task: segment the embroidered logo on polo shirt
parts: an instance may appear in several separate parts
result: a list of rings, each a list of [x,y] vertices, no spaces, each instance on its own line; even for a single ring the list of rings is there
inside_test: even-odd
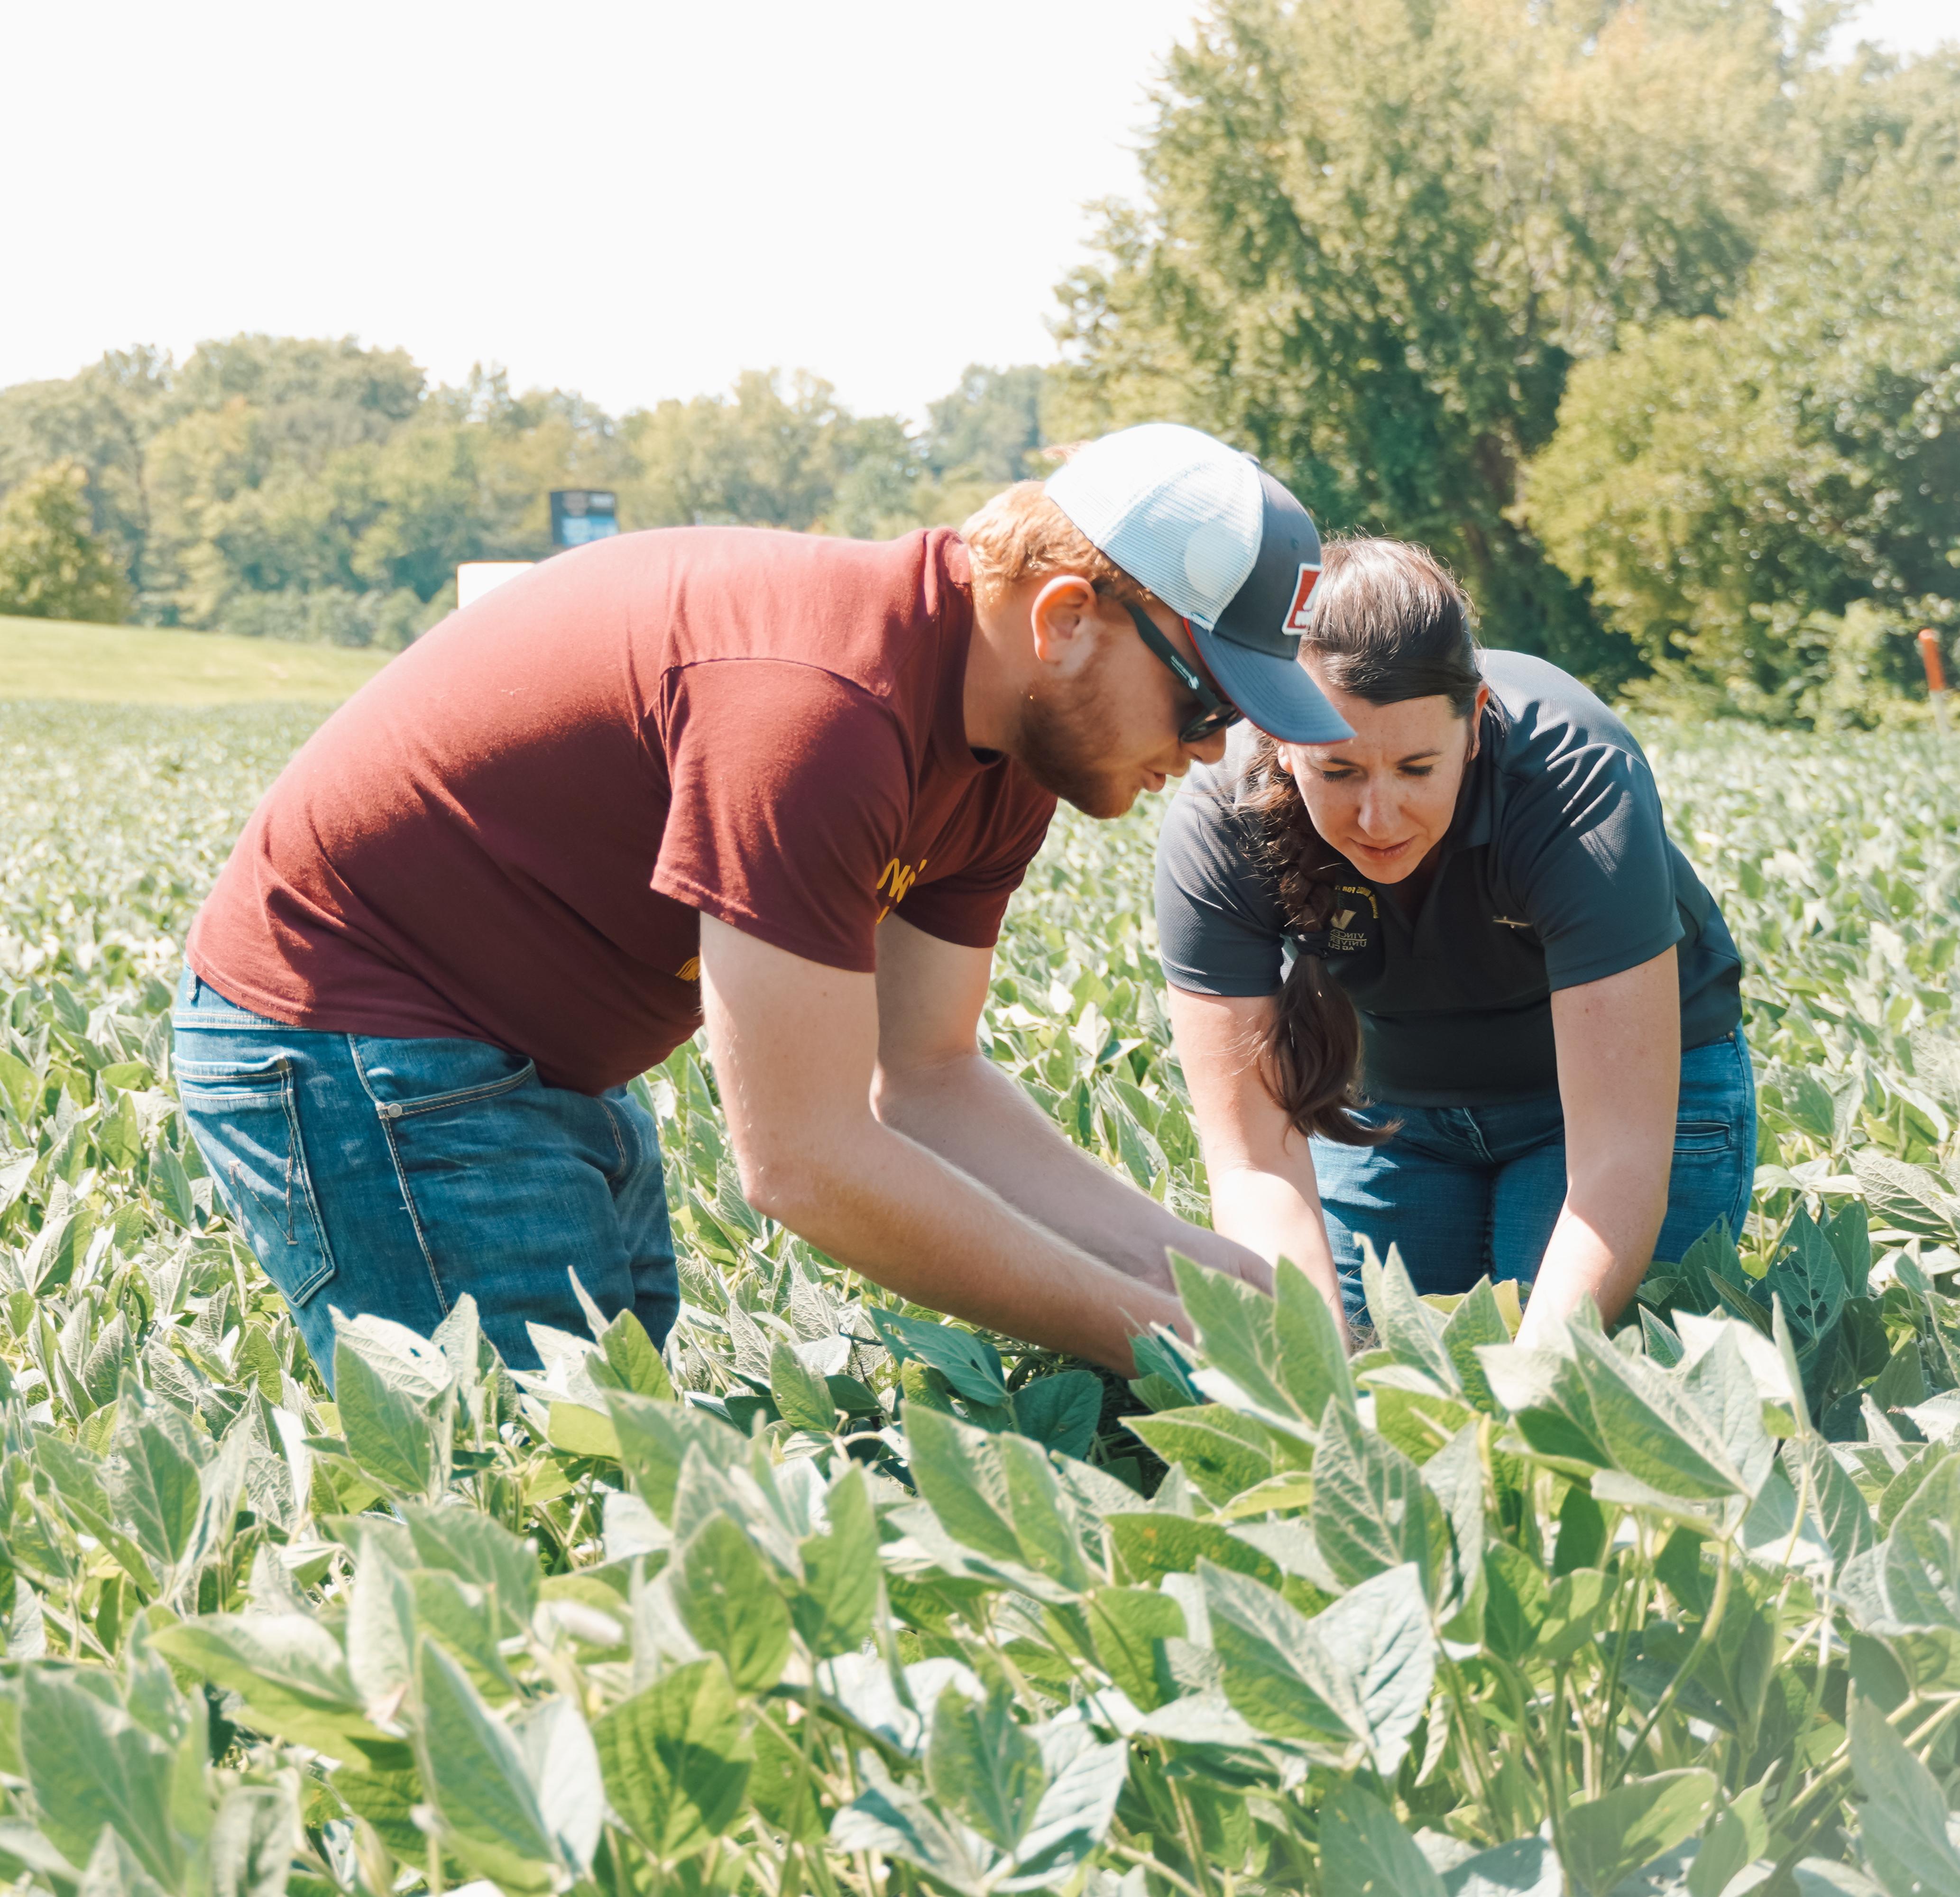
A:
[[[1328,950],[1333,953],[1350,953],[1366,948],[1371,940],[1367,922],[1379,919],[1379,906],[1373,891],[1365,885],[1337,885],[1336,894],[1354,899],[1330,916],[1328,931]],[[1368,916],[1362,917],[1361,904],[1367,906]]]
[[[692,982],[698,979],[701,963],[699,956],[689,958],[676,972],[677,978],[684,982]]]
[[[1516,930],[1527,930],[1532,926],[1528,920],[1520,920],[1503,915],[1494,915],[1491,919],[1494,924]]]

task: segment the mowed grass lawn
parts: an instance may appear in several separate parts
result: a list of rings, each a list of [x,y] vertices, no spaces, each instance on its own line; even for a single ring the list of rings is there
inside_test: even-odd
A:
[[[164,629],[97,625],[0,616],[0,699],[193,705],[284,701],[335,705],[348,697],[385,664],[390,654],[377,651],[300,645]]]

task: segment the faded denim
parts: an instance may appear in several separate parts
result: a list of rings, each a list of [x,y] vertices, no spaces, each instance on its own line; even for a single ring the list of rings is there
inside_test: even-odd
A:
[[[485,1332],[509,1365],[536,1368],[527,1320],[584,1335],[587,1322],[567,1277],[569,1266],[603,1313],[633,1308],[657,1344],[663,1342],[679,1310],[676,1271],[654,1120],[622,1087],[596,1097],[543,1084],[531,1061],[488,1044],[463,1039],[397,1039],[295,1029],[238,1007],[186,969],[173,1011],[175,1075],[187,1122],[221,1197],[293,1314],[309,1350],[331,1382],[333,1338],[330,1310],[380,1315],[428,1335],[466,1292],[475,1298]]]
[[[1396,1245],[1419,1294],[1465,1292],[1482,1276],[1529,1281],[1535,1277],[1564,1202],[1567,1186],[1564,1113],[1556,1090],[1528,1098],[1468,1108],[1431,1108],[1379,1103],[1357,1116],[1373,1125],[1400,1119],[1402,1129],[1379,1147],[1349,1147],[1316,1137],[1311,1147],[1331,1246],[1351,1320],[1365,1313],[1357,1234],[1366,1234],[1382,1257]],[[1755,1087],[1746,1044],[1739,1026],[1727,1038],[1684,1051],[1668,1207],[1654,1256],[1674,1261],[1718,1218],[1739,1233],[1752,1188],[1757,1145]]]

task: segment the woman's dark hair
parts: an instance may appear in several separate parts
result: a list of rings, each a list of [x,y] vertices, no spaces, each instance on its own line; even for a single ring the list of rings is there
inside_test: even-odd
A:
[[[1482,683],[1470,603],[1446,568],[1425,549],[1386,538],[1359,538],[1329,543],[1303,647],[1328,681],[1342,691],[1378,705],[1442,695],[1459,718],[1472,715]],[[1299,953],[1282,988],[1271,1035],[1261,1058],[1270,1094],[1300,1130],[1352,1146],[1379,1144],[1395,1129],[1361,1125],[1350,1110],[1366,1103],[1357,1090],[1362,1041],[1358,1015],[1318,953]],[[1282,768],[1274,740],[1261,734],[1248,775],[1246,805],[1255,816],[1290,931],[1300,937],[1324,936],[1335,904],[1337,884],[1355,874],[1316,834],[1293,777]]]

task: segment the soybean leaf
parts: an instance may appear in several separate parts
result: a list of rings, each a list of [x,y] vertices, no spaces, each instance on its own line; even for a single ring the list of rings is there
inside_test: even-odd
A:
[[[897,1361],[917,1361],[940,1371],[957,1395],[969,1402],[992,1407],[1005,1406],[1010,1398],[999,1354],[994,1347],[969,1330],[873,1307],[867,1313],[880,1339]]]
[[[1428,1507],[1433,1507],[1415,1465],[1381,1437],[1363,1428],[1352,1412],[1338,1406],[1328,1412],[1316,1460],[1311,1520],[1316,1539],[1328,1567],[1344,1586],[1407,1562],[1415,1563],[1433,1586]]]
[[[1938,1176],[1927,1169],[1888,1156],[1875,1147],[1864,1146],[1853,1151],[1850,1163],[1870,1211],[1886,1227],[1952,1242],[1960,1233],[1955,1221],[1960,1204]]]
[[[145,1869],[169,1891],[180,1888],[184,1869],[183,1847],[170,1818],[174,1749],[134,1721],[110,1696],[91,1690],[84,1676],[59,1675],[35,1667],[21,1680],[21,1749],[42,1828],[49,1841],[72,1863],[87,1864],[104,1826],[112,1828],[129,1844]]]
[[[1939,1457],[1898,1513],[1881,1552],[1885,1590],[1897,1618],[1908,1624],[1960,1630],[1960,1455]]]
[[[1312,1624],[1279,1594],[1254,1578],[1201,1561],[1198,1570],[1211,1622],[1214,1649],[1222,1666],[1223,1692],[1233,1708],[1262,1733],[1281,1739],[1369,1741],[1371,1730],[1357,1680],[1349,1667],[1328,1651]]]
[[[1356,1396],[1340,1329],[1326,1301],[1303,1272],[1283,1258],[1275,1267],[1274,1322],[1279,1377],[1302,1417],[1317,1424],[1330,1399],[1352,1408]]]
[[[487,1515],[474,1510],[403,1504],[399,1512],[408,1526],[421,1565],[450,1572],[484,1589],[498,1604],[504,1635],[523,1631],[537,1603],[540,1578],[538,1558],[530,1546]]]
[[[483,1703],[460,1666],[438,1644],[425,1639],[418,1649],[418,1762],[448,1849],[495,1883],[527,1889],[549,1886],[551,1870],[560,1860],[520,1749],[511,1734]]]
[[[1408,1751],[1408,1739],[1424,1718],[1434,1679],[1438,1649],[1418,1568],[1408,1564],[1364,1580],[1308,1623],[1324,1648],[1353,1679],[1366,1721],[1366,1734],[1378,1773],[1392,1781]]]
[[[1476,1407],[1488,1412],[1494,1407],[1494,1399],[1477,1351],[1481,1345],[1505,1345],[1512,1341],[1489,1278],[1481,1278],[1448,1318],[1443,1328],[1443,1341],[1463,1391]]]
[[[237,1692],[245,1704],[243,1722],[269,1734],[316,1748],[332,1756],[358,1762],[364,1742],[384,1743],[384,1736],[368,1720],[339,1644],[320,1624],[302,1613],[208,1615],[161,1629],[150,1637],[156,1649],[221,1687]]]
[[[630,1309],[622,1309],[600,1334],[598,1360],[588,1366],[596,1380],[609,1380],[612,1387],[649,1398],[672,1401],[675,1393],[661,1357],[636,1314]]]
[[[447,1478],[453,1397],[453,1385],[422,1395],[409,1377],[390,1375],[371,1352],[357,1348],[343,1329],[335,1351],[335,1391],[348,1453],[364,1473],[388,1494],[396,1498],[424,1497],[439,1493]]]
[[[1221,1506],[1274,1472],[1271,1436],[1255,1418],[1241,1415],[1221,1405],[1160,1411],[1152,1416],[1130,1418],[1129,1427],[1166,1463],[1182,1466],[1198,1491],[1215,1506]]]
[[[1445,1885],[1413,1838],[1382,1802],[1355,1784],[1341,1786],[1324,1805],[1320,1819],[1323,1897],[1446,1897]]]
[[[1567,1869],[1580,1897],[1602,1897],[1624,1875],[1652,1861],[1690,1835],[1701,1824],[1718,1787],[1713,1773],[1694,1768],[1628,1781],[1602,1797],[1570,1806],[1566,1819]]]
[[[998,1861],[976,1834],[945,1819],[921,1793],[892,1778],[873,1753],[864,1755],[866,1788],[851,1804],[839,1811],[830,1829],[829,1844],[835,1852],[873,1851],[912,1864],[958,1897],[985,1897],[1001,1886],[988,1874]]]
[[[674,1607],[689,1634],[701,1647],[722,1657],[737,1686],[743,1691],[764,1691],[775,1683],[789,1655],[791,1628],[788,1607],[754,1544],[730,1517],[717,1513],[690,1536],[668,1572]]]
[[[726,1472],[746,1457],[746,1437],[707,1409],[616,1392],[608,1392],[605,1400],[613,1422],[622,1466],[660,1521],[671,1526],[681,1467],[689,1447],[698,1447],[711,1466]]]
[[[1491,1652],[1513,1666],[1530,1657],[1546,1618],[1548,1587],[1541,1565],[1522,1551],[1505,1543],[1491,1548],[1484,1561],[1487,1593],[1484,1612],[1484,1641]]]
[[[212,1897],[285,1897],[293,1857],[306,1847],[298,1811],[289,1787],[240,1786],[226,1790],[213,1819],[206,1848]]]
[[[1551,1844],[1544,1838],[1533,1835],[1478,1852],[1443,1873],[1443,1883],[1448,1897],[1564,1897],[1564,1877]]]
[[[607,1798],[625,1824],[660,1861],[670,1864],[703,1850],[730,1829],[742,1809],[750,1774],[751,1750],[743,1736],[738,1704],[726,1666],[718,1656],[682,1663],[601,1717],[593,1731]]]
[[[1012,1852],[1027,1829],[1048,1780],[1037,1741],[1015,1717],[1013,1695],[998,1687],[978,1704],[957,1692],[941,1692],[934,1710],[925,1762],[928,1785],[943,1812],[957,1813],[1004,1851]]]
[[[1004,1892],[1054,1887],[1102,1843],[1113,1818],[1128,1770],[1128,1748],[1122,1742],[1099,1743],[1086,1725],[1057,1719],[1039,1733],[1042,1763],[1049,1780],[1014,1854],[1015,1873],[997,1886]]]
[[[807,1646],[819,1660],[855,1650],[869,1634],[878,1596],[879,1567],[877,1526],[864,1476],[854,1466],[832,1484],[826,1497],[828,1523],[826,1532],[805,1538],[799,1545],[803,1578],[789,1603],[794,1625]]]
[[[1443,1321],[1418,1297],[1398,1252],[1392,1246],[1385,1266],[1364,1240],[1362,1275],[1368,1310],[1381,1342],[1399,1362],[1424,1373],[1445,1391],[1459,1392],[1462,1387],[1451,1351],[1446,1342]],[[1508,1334],[1489,1342],[1508,1342]]]
[[[1084,1601],[1083,1609],[1097,1662],[1118,1688],[1138,1706],[1150,1711],[1162,1703],[1158,1663],[1163,1641],[1187,1637],[1187,1626],[1182,1609],[1173,1597],[1157,1588],[1108,1587],[1094,1590]]]
[[[1923,1892],[1925,1897],[1960,1897],[1960,1857],[1948,1833],[1946,1800],[1932,1773],[1909,1749],[1879,1710],[1862,1695],[1853,1695],[1847,1717],[1853,1772],[1866,1800],[1860,1828],[1860,1843],[1874,1873],[1891,1892]]]
[[[921,1405],[908,1404],[904,1416],[908,1463],[918,1491],[953,1539],[984,1555],[1018,1562],[1023,1558],[1006,1479],[998,1457],[982,1433]]]
[[[769,1367],[769,1393],[782,1419],[794,1428],[827,1434],[835,1421],[836,1409],[824,1379],[806,1365],[786,1341],[778,1338],[771,1346]]]
[[[1171,1261],[1178,1294],[1197,1334],[1208,1369],[1220,1373],[1256,1407],[1284,1418],[1303,1416],[1303,1408],[1283,1380],[1274,1300],[1236,1277],[1204,1268],[1173,1252]],[[1220,1393],[1211,1389],[1207,1371],[1200,1370],[1197,1380],[1210,1396]]]
[[[1103,1386],[1088,1370],[1071,1370],[1036,1377],[1013,1393],[1011,1405],[1015,1429],[1027,1437],[1059,1453],[1077,1458],[1086,1457],[1093,1445],[1100,1419]]]
[[[110,1466],[108,1488],[119,1517],[129,1523],[143,1552],[161,1568],[173,1568],[189,1549],[205,1500],[199,1471],[209,1450],[200,1445],[183,1415],[169,1404],[157,1401],[126,1377],[114,1438],[116,1459]]]

